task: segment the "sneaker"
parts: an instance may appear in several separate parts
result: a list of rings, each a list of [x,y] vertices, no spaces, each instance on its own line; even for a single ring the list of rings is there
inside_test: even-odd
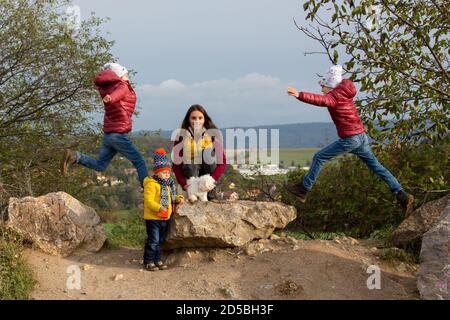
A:
[[[285,184],[284,187],[287,191],[299,198],[299,199],[303,204],[304,202],[305,204],[307,195],[310,191],[307,189],[301,184],[297,184],[291,185]]]
[[[160,270],[164,270],[168,268],[169,267],[162,262],[163,261],[158,261],[157,263],[156,261],[156,265]]]
[[[396,194],[396,198],[399,203],[401,206],[405,214],[405,218],[407,218],[412,212],[413,208],[413,204],[415,200],[413,196],[410,194],[409,194],[402,190]]]
[[[159,269],[159,268],[155,263],[152,262],[144,264],[144,268],[148,271],[158,271]]]
[[[66,175],[70,166],[76,163],[77,163],[77,156],[76,152],[72,151],[73,150],[66,149],[64,153],[64,155],[61,162],[61,173],[64,177]]]

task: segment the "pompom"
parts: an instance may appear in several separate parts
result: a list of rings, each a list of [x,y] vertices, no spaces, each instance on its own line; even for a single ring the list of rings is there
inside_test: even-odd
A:
[[[159,148],[155,150],[154,153],[156,154],[165,156],[166,155],[166,151],[162,148]]]

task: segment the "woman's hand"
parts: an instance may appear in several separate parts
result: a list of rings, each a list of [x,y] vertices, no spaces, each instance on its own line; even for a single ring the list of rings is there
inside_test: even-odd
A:
[[[299,92],[296,89],[292,87],[288,87],[287,91],[288,95],[292,96],[296,98],[300,97],[299,96]]]
[[[168,209],[162,206],[161,207],[159,211],[160,212],[164,212],[168,211]]]

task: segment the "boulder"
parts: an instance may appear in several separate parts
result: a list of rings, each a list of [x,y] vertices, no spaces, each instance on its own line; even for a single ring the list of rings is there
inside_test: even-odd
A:
[[[106,237],[103,227],[100,223],[100,218],[97,214],[94,209],[83,204],[68,194],[63,192],[51,193],[40,197],[10,198],[8,210],[8,218],[6,222],[6,226],[22,235],[26,238],[32,241],[34,245],[43,251],[52,255],[67,256],[77,251],[77,253],[88,252],[95,252],[101,249],[106,239]]]
[[[241,247],[253,240],[258,239],[268,239],[275,230],[285,228],[288,223],[296,219],[296,209],[291,206],[276,202],[232,201],[234,202],[199,202],[195,204],[185,203],[177,207],[177,212],[173,215],[164,247],[166,249],[172,249],[184,247]]]
[[[392,239],[395,246],[400,247],[415,243],[420,243],[423,235],[426,232],[436,225],[446,206],[447,202],[450,198],[450,193],[444,197],[437,200],[426,203],[416,210],[406,219],[402,222],[392,235]]]
[[[450,200],[448,200],[447,205],[437,224],[423,235],[420,257],[421,261],[418,274],[418,288],[422,299],[429,300],[450,300],[450,254],[449,250],[450,244]]]

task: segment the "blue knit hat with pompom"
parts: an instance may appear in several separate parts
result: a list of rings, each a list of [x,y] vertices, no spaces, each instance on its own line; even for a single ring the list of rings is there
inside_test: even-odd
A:
[[[171,163],[170,159],[166,157],[166,152],[163,148],[159,148],[154,151],[154,157],[153,155],[154,160],[153,165],[153,170],[155,174],[162,171],[170,171],[171,169]]]

